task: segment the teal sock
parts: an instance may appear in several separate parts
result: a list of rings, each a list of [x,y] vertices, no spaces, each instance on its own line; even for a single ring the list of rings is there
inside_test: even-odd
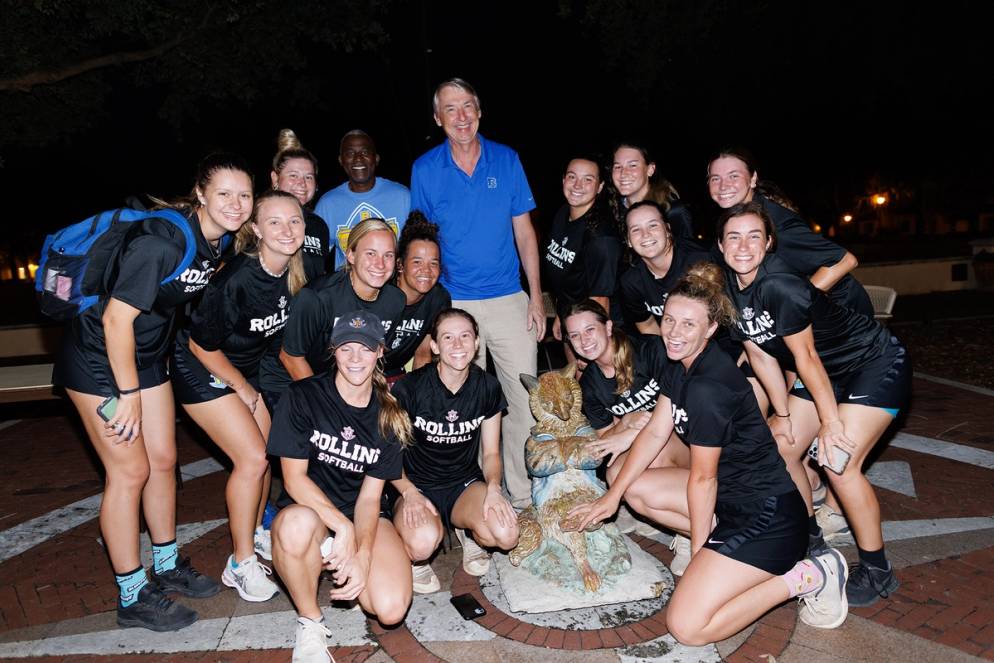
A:
[[[229,556],[230,562],[230,567],[233,569],[238,569],[239,565],[237,561],[235,560],[234,555]]]
[[[158,574],[174,569],[177,562],[178,549],[175,538],[169,542],[158,544],[153,542],[152,547],[152,552],[154,572]]]
[[[115,579],[119,587],[120,595],[120,605],[124,608],[134,604],[137,600],[138,593],[148,582],[148,578],[144,568],[139,567],[133,571],[125,574],[115,574]]]

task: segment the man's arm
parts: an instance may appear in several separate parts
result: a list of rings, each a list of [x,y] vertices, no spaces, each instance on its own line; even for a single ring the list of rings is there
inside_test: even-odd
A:
[[[537,340],[544,338],[546,322],[540,279],[539,254],[536,234],[530,218],[530,212],[512,217],[512,224],[516,246],[525,274],[529,290],[528,325],[527,329],[531,331],[534,325]]]

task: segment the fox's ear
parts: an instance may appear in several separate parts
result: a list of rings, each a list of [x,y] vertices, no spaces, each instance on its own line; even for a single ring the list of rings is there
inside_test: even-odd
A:
[[[519,375],[519,379],[528,391],[532,390],[538,386],[538,379],[534,376],[527,374],[523,373]]]
[[[576,362],[571,362],[560,371],[560,375],[565,378],[574,378],[576,374]]]

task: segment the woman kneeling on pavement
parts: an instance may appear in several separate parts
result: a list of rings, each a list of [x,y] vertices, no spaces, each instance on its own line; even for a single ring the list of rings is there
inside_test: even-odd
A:
[[[575,508],[570,515],[582,515],[581,529],[613,514],[627,488],[639,478],[674,431],[691,446],[691,465],[687,493],[693,558],[672,596],[667,612],[667,627],[677,640],[690,646],[720,641],[742,630],[776,605],[799,595],[804,600],[799,619],[812,626],[834,629],[845,620],[847,609],[844,586],[847,571],[843,555],[832,549],[812,559],[803,559],[808,545],[807,509],[787,470],[747,380],[729,356],[709,341],[720,324],[730,324],[734,309],[724,292],[721,271],[716,265],[697,264],[668,296],[662,321],[662,337],[671,363],[660,376],[662,393],[650,421],[637,436],[625,462],[609,491],[595,502]]]
[[[277,505],[283,507],[272,524],[272,547],[274,567],[287,588],[299,614],[293,663],[326,663],[332,660],[327,650],[329,634],[316,596],[322,570],[331,571],[335,586],[330,593],[331,600],[358,601],[359,605],[386,626],[401,622],[413,597],[410,561],[391,521],[383,492],[385,482],[402,477],[401,447],[411,440],[411,422],[390,393],[377,361],[383,356],[384,330],[381,320],[372,312],[357,310],[345,313],[335,322],[331,336],[333,363],[331,371],[292,383],[278,404],[267,451],[281,459],[285,490]]]
[[[440,543],[447,527],[454,526],[463,549],[463,568],[469,575],[482,576],[490,569],[490,555],[481,546],[510,550],[518,544],[517,516],[501,491],[502,469],[500,450],[501,413],[508,407],[498,380],[473,363],[479,348],[477,320],[461,309],[450,308],[439,313],[430,332],[430,347],[437,360],[403,377],[393,386],[393,393],[412,421],[415,443],[404,451],[404,478],[391,483],[401,495],[394,505],[394,522],[412,561],[428,560]],[[414,565],[414,591],[421,593],[437,591],[441,586],[429,563]],[[479,458],[482,444],[482,472]]]

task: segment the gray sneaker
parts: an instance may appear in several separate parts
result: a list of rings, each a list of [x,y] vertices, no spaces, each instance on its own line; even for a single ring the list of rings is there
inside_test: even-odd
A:
[[[815,628],[832,629],[837,628],[845,621],[848,611],[846,591],[846,582],[848,575],[848,568],[842,554],[833,548],[811,559],[823,574],[824,582],[820,588],[808,594],[801,596],[802,605],[798,617],[804,623]]]

